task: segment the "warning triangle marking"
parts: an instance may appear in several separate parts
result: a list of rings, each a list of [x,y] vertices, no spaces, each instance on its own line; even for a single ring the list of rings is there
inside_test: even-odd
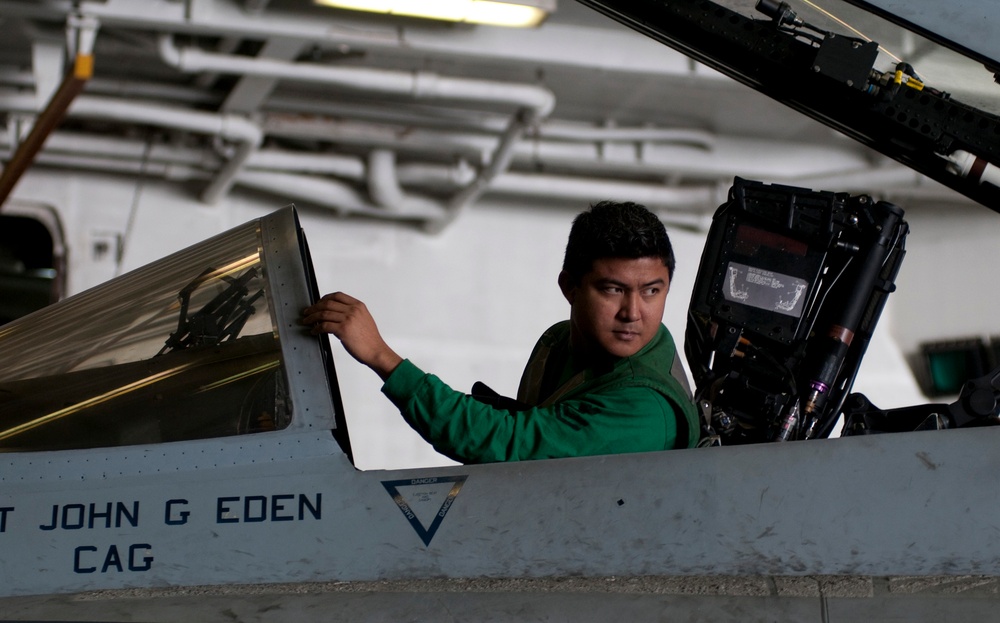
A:
[[[388,481],[381,481],[384,487],[413,527],[425,545],[428,546],[461,489],[467,478],[466,474],[459,476],[434,477]]]

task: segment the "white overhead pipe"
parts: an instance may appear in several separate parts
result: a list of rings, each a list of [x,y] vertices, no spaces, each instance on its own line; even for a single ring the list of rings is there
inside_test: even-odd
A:
[[[167,163],[162,162],[144,163],[140,160],[128,160],[117,158],[84,154],[54,153],[43,151],[36,160],[38,164],[104,173],[110,172],[160,178],[172,181],[206,180],[212,178],[212,173],[203,169],[191,165]]]
[[[303,173],[329,175],[352,180],[361,180],[366,178],[366,164],[360,157],[337,154],[309,154],[272,150],[258,150],[245,163],[246,168],[286,171],[292,171]]]
[[[289,199],[298,198],[320,206],[327,207],[341,214],[360,214],[377,218],[396,220],[411,220],[421,222],[442,218],[444,214],[439,205],[428,202],[422,204],[412,201],[407,202],[397,210],[389,211],[371,204],[365,197],[350,185],[327,178],[254,170],[244,170],[237,176],[240,185],[249,187],[275,194]]]
[[[382,149],[374,149],[368,155],[368,188],[371,199],[378,205],[390,210],[403,204],[406,198],[405,193],[399,185],[395,172],[396,163],[394,152]]]
[[[408,194],[399,186],[395,171],[395,153],[385,150],[374,150],[369,154],[368,165],[368,188],[370,196],[375,205],[391,212],[402,214],[418,213],[435,215],[434,220],[440,220],[445,215],[445,209],[440,202],[413,196]]]
[[[0,93],[0,108],[5,112],[13,112],[23,114],[36,114],[40,111],[37,99],[34,95],[29,95],[22,92],[17,92],[5,91]]]
[[[508,172],[497,178],[490,190],[500,193],[520,195],[551,196],[588,202],[609,199],[633,201],[652,207],[666,207],[705,208],[712,207],[716,199],[715,186],[678,187],[656,184],[549,175],[538,175]]]
[[[45,152],[125,160],[139,164],[142,159],[162,165],[182,165],[202,168],[206,173],[218,169],[218,158],[206,156],[205,149],[182,146],[157,144],[150,146],[144,140],[95,135],[65,131],[56,131],[47,139]],[[256,151],[245,163],[246,168],[285,171],[311,174],[330,175],[351,180],[364,180],[366,175],[366,165],[360,157],[338,154],[306,154],[271,149]],[[14,143],[0,135],[0,148]]]
[[[165,165],[181,165],[200,168],[209,178],[208,173],[216,171],[219,167],[219,158],[212,154],[207,154],[204,149],[176,145],[150,144],[145,140],[137,138],[129,139],[112,136],[96,136],[74,132],[55,132],[48,139],[44,153],[80,155],[81,156],[122,160],[135,163],[139,167],[143,163]]]
[[[476,175],[475,171],[466,161],[462,160],[455,165],[432,164],[426,163],[409,163],[398,166],[397,175],[400,182],[409,185],[443,188],[448,189],[468,185]]]
[[[230,114],[216,114],[159,106],[153,104],[128,102],[111,98],[91,96],[81,96],[74,101],[68,111],[68,115],[97,119],[147,124],[152,126],[182,130],[222,137],[237,143],[237,150],[214,179],[202,193],[202,200],[208,203],[214,203],[229,190],[237,174],[245,162],[262,142],[263,134],[258,126],[242,116]]]
[[[578,142],[617,142],[686,144],[710,151],[715,147],[716,135],[711,132],[696,129],[678,128],[605,126],[601,127],[552,121],[539,125],[536,135],[544,139],[555,139]]]
[[[531,108],[540,117],[546,117],[555,106],[555,96],[551,91],[538,85],[446,77],[429,72],[407,72],[354,67],[338,67],[207,52],[193,47],[179,48],[174,44],[172,35],[164,34],[159,37],[160,58],[169,65],[185,72],[209,72],[257,76],[281,80],[289,80],[328,84],[361,91],[410,96],[415,98],[512,105],[521,108]]]
[[[636,201],[651,207],[682,207],[701,208],[712,207],[717,198],[714,186],[673,187],[662,184],[624,181],[585,177],[519,173],[507,171],[495,177],[489,191],[507,195],[534,197],[544,197],[585,202],[609,199]],[[453,185],[456,179],[462,177],[461,167],[427,164],[411,165],[405,164],[399,166],[399,179],[409,184],[416,185],[446,187]]]

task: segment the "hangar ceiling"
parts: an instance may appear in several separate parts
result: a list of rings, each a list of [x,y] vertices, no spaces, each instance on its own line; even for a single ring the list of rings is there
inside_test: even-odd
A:
[[[0,118],[8,130],[0,137],[0,158],[8,162],[54,97],[77,52],[93,51],[93,73],[70,105],[65,119],[48,135],[32,166],[163,178],[189,187],[209,204],[236,192],[264,193],[276,202],[325,207],[341,214],[416,222],[438,231],[481,196],[494,195],[531,203],[587,202],[609,197],[643,202],[665,213],[702,213],[719,205],[734,176],[833,190],[866,193],[894,201],[967,203],[960,195],[571,0],[559,0],[557,11],[540,27],[524,30],[362,14],[313,5],[309,0],[154,0],[58,1],[0,0]],[[850,25],[872,31],[886,47],[918,57],[946,77],[959,71],[936,48],[911,36],[883,29],[853,7],[839,6],[836,14]],[[736,0],[725,3],[752,15],[752,1]],[[962,94],[969,99],[981,96],[976,87]]]

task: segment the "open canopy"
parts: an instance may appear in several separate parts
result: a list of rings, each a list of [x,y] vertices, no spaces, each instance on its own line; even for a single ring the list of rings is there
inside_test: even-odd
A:
[[[0,449],[8,451],[75,449],[156,443],[256,433],[286,428],[294,418],[282,339],[303,339],[292,318],[281,319],[275,304],[283,295],[275,291],[309,279],[293,210],[287,209],[239,227],[0,328]],[[265,227],[277,228],[282,234],[265,239]],[[274,279],[290,268],[293,279]]]

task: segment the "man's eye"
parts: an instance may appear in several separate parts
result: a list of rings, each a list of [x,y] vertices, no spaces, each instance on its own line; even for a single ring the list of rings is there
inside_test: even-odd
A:
[[[656,295],[659,291],[659,288],[655,287],[651,287],[644,290],[643,293],[645,296],[652,296]]]

